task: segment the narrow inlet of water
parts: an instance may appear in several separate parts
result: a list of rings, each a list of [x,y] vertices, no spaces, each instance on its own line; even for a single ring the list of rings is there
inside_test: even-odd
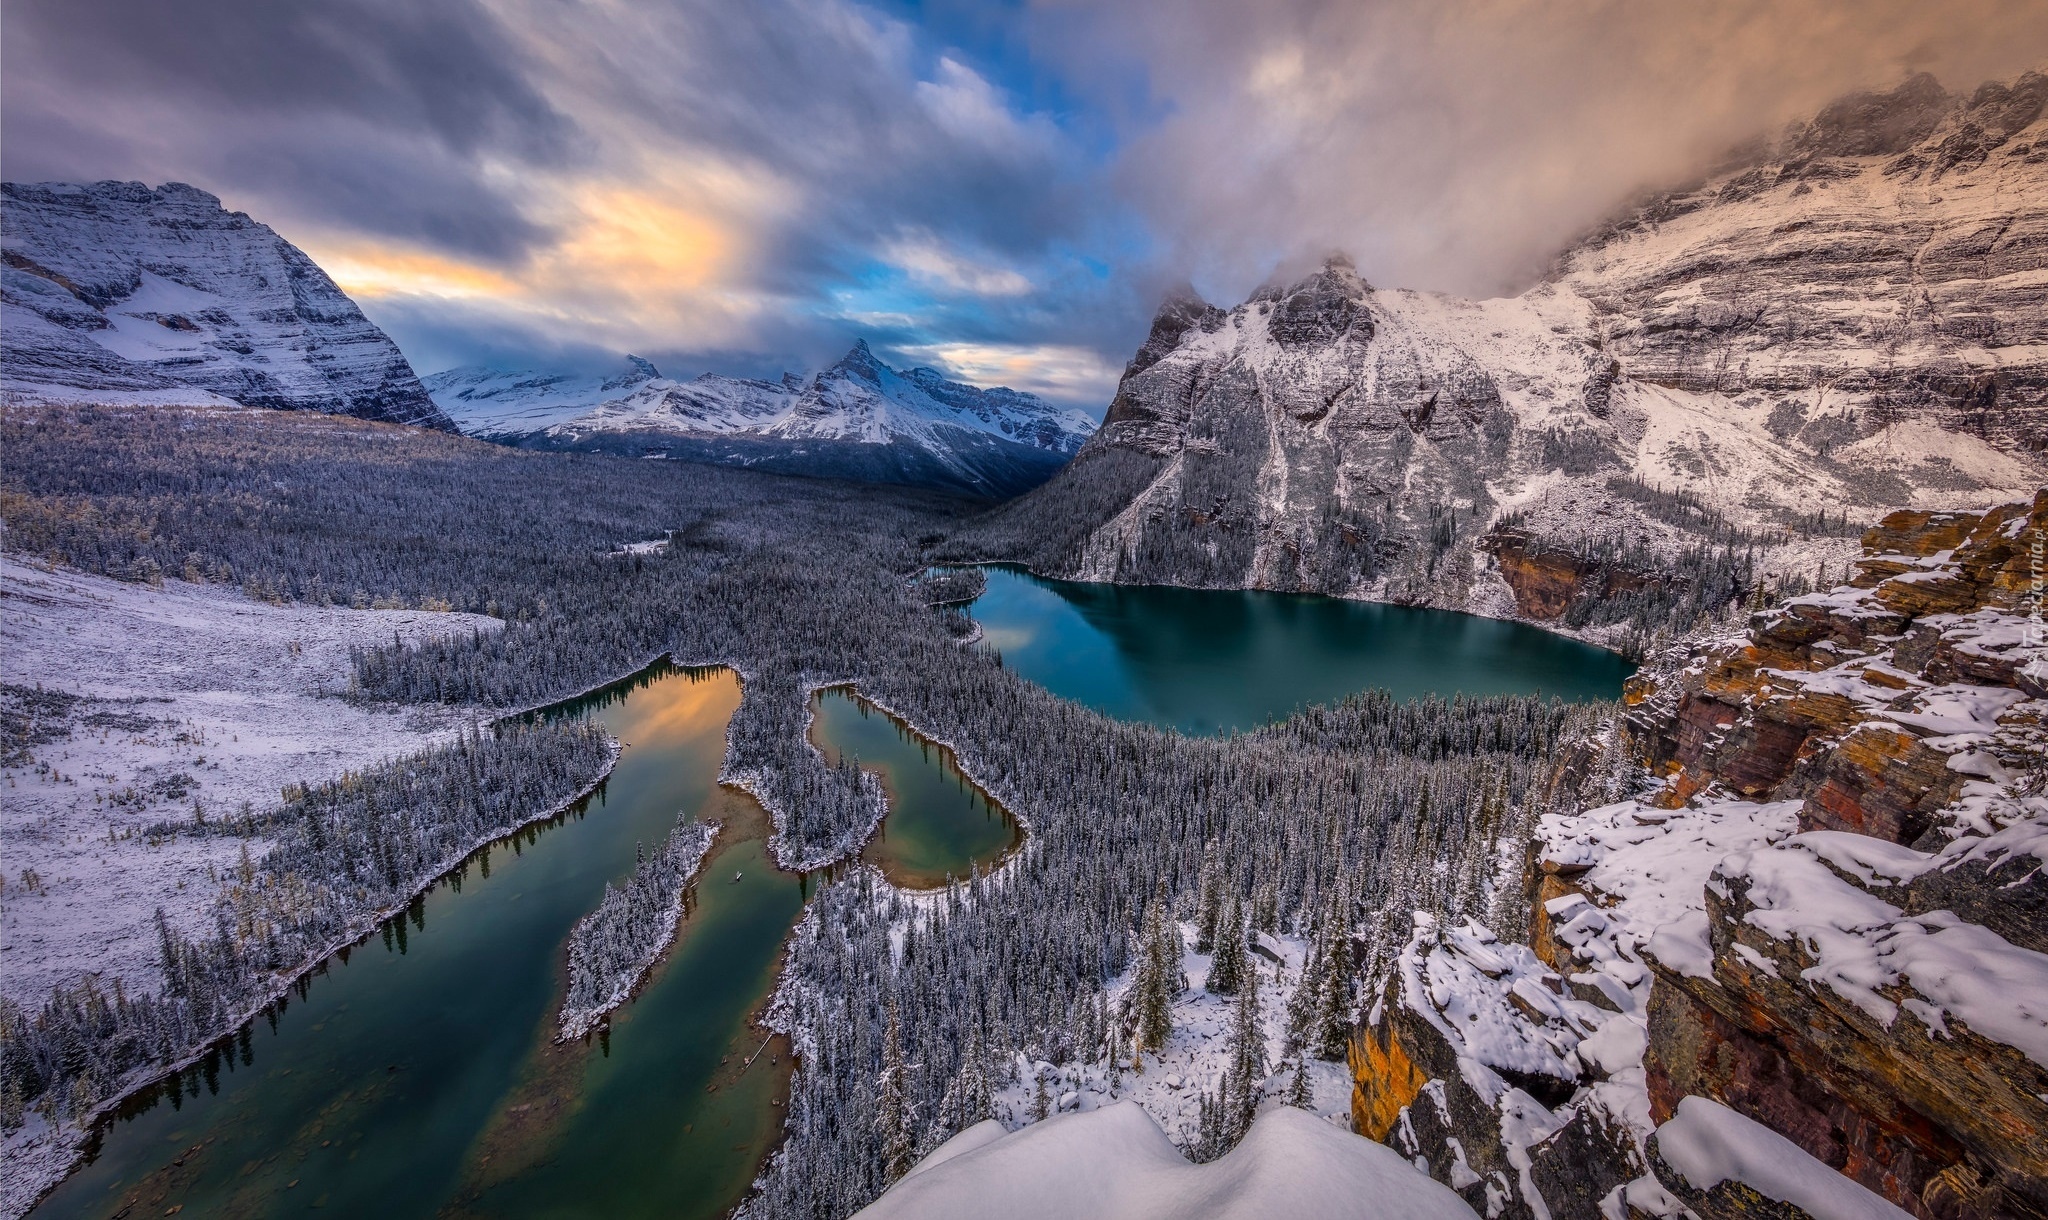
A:
[[[627,746],[601,792],[568,813],[481,851],[366,942],[329,960],[293,997],[239,1032],[204,1062],[131,1105],[103,1134],[96,1156],[35,1209],[34,1217],[200,1216],[266,1218],[315,1210],[348,1216],[715,1217],[731,1210],[780,1133],[792,1059],[752,1023],[771,991],[787,936],[818,878],[779,871],[768,857],[769,817],[748,795],[716,784],[741,686],[728,669],[684,670],[662,664],[615,686],[549,710],[547,716],[597,716]],[[567,933],[633,865],[637,844],[656,844],[679,819],[717,819],[723,828],[691,894],[677,943],[603,1034],[561,1047],[551,1041],[564,986]],[[958,875],[1014,844],[1014,824],[997,816],[1010,833],[985,856],[928,851],[918,867]],[[902,755],[891,785],[912,792],[927,786]],[[905,833],[902,838],[954,842],[941,827]],[[995,841],[978,810],[971,844]]]
[[[878,867],[892,883],[909,888],[933,888],[952,877],[964,878],[966,868],[1005,856],[1021,842],[1022,831],[1012,815],[964,775],[951,748],[931,742],[897,718],[845,688],[835,686],[813,696],[811,740],[834,765],[849,757],[880,775],[888,798],[888,816],[862,852],[863,860]]]

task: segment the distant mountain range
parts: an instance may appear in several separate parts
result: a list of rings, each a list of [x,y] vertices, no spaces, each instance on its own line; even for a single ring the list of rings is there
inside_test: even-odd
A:
[[[424,382],[437,405],[467,434],[527,447],[583,450],[721,462],[793,474],[931,486],[1002,499],[1044,482],[1078,450],[1097,425],[1085,414],[1052,406],[1034,395],[999,387],[988,390],[948,379],[930,368],[897,371],[880,362],[862,340],[837,363],[813,376],[764,381],[708,373],[686,381],[665,378],[653,364],[636,356],[614,375],[573,375],[466,367],[431,375]]]
[[[1126,370],[1101,430],[1055,479],[954,541],[960,557],[1020,560],[1047,574],[1126,582],[1303,590],[1458,608],[1574,626],[1601,621],[1601,603],[1697,578],[1701,544],[1756,553],[1765,568],[1809,573],[1849,545],[1841,515],[1868,523],[1892,508],[1948,509],[2029,497],[2048,472],[2048,77],[2032,73],[1966,96],[1949,94],[1929,77],[1835,102],[1776,148],[1760,148],[1690,187],[1642,200],[1565,252],[1546,281],[1517,298],[1477,301],[1369,285],[1340,257],[1300,281],[1268,285],[1228,310],[1186,292],[1166,302]]]
[[[1369,286],[1344,259],[1224,310],[1186,292],[1167,301],[1128,367],[1102,425],[1024,393],[955,383],[931,369],[892,370],[862,344],[814,377],[670,379],[639,358],[609,377],[459,368],[419,381],[394,346],[305,255],[267,228],[192,187],[5,185],[0,380],[9,400],[210,403],[320,410],[461,431],[509,444],[738,464],[780,472],[940,487],[987,497],[1030,496],[954,541],[957,549],[1090,579],[1310,590],[1572,623],[1592,600],[1663,584],[1690,547],[1813,540],[1817,510],[1871,520],[1889,508],[1976,505],[2025,495],[2048,474],[2048,76],[2031,73],[1960,96],[1919,75],[1892,91],[1841,98],[1773,145],[1759,145],[1689,185],[1639,200],[1562,253],[1545,281],[1519,297],[1480,301]],[[1826,546],[1764,555],[1766,566],[1816,566]]]
[[[448,430],[454,426],[434,405],[400,351],[305,253],[244,213],[226,211],[215,196],[178,182],[152,189],[139,182],[0,184],[0,385],[9,401],[229,405],[319,411]]]
[[[1009,498],[1043,482],[1072,456],[1097,425],[1085,414],[1055,407],[1032,394],[955,382],[926,367],[897,372],[875,358],[864,342],[817,376],[769,382],[707,374],[685,382],[669,379],[637,356],[612,377],[461,367],[421,381],[396,346],[310,258],[271,229],[189,185],[106,181],[89,184],[0,184],[0,389],[11,404],[84,403],[309,410],[466,433],[512,445],[735,464],[791,474],[927,486],[992,498]]]

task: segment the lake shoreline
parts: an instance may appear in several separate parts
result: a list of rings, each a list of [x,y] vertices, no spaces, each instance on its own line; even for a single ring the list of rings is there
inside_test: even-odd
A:
[[[953,746],[924,732],[904,716],[862,692],[855,681],[816,687],[810,694],[811,717],[805,733],[808,743],[831,763],[820,735],[823,730],[818,698],[832,692],[844,692],[849,701],[882,716],[909,738],[941,753],[937,766],[955,772],[986,804],[1016,829],[1010,844],[1001,850],[982,875],[994,872],[1023,851],[1028,835],[1028,823],[968,771]],[[944,891],[950,881],[965,881],[968,877],[945,874],[932,879],[927,873],[905,871],[895,861],[870,859],[869,852],[886,833],[887,817],[901,806],[888,771],[876,771],[885,795],[884,811],[860,846],[841,861],[857,861],[876,870],[889,885],[911,896]]]
[[[276,976],[264,991],[266,998],[231,1021],[227,1027],[173,1062],[126,1085],[97,1106],[68,1142],[47,1144],[51,1155],[64,1157],[61,1169],[34,1186],[34,1197],[18,1212],[6,1212],[7,1220],[17,1220],[32,1213],[76,1171],[95,1160],[105,1133],[141,1100],[172,1078],[222,1052],[303,981],[324,972],[329,963],[365,944],[391,921],[404,918],[420,898],[462,871],[478,856],[536,827],[565,819],[603,790],[622,755],[622,743],[613,738],[606,762],[597,777],[572,797],[505,830],[469,846],[457,859],[413,890],[404,901],[381,912],[363,926],[311,954],[300,966]],[[50,1169],[33,1150],[24,1155],[8,1155],[9,1165],[43,1177]],[[25,1125],[7,1143],[32,1142]],[[50,1134],[62,1139],[63,1131],[60,1127]],[[637,676],[637,672],[605,686]]]
[[[1492,622],[1513,623],[1604,651],[1633,664],[1638,661],[1607,642],[1604,636],[1516,614],[1493,614],[1467,606],[1440,606],[1425,602],[1410,602],[1297,589],[1273,589],[1255,586],[1204,585],[1157,582],[1100,581],[1043,573],[1028,564],[1013,560],[979,559],[938,562],[933,567],[984,568],[1011,571],[1044,581],[1075,584],[1102,584],[1127,589],[1171,589],[1195,592],[1235,592],[1324,599],[1355,604],[1438,611]],[[973,603],[952,603],[957,609]]]
[[[984,594],[965,611],[983,638],[978,649],[1050,693],[1126,723],[1144,722],[1188,737],[1221,737],[1251,733],[1377,688],[1397,701],[1539,695],[1577,703],[1617,700],[1634,665],[1615,652],[1517,621],[1443,609],[1303,593],[1077,581],[1043,577],[1016,563],[982,564]]]

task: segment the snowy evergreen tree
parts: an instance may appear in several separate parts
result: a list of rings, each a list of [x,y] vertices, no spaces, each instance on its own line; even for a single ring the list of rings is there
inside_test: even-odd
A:
[[[1326,905],[1315,926],[1315,933],[1299,982],[1288,1006],[1288,1047],[1325,1060],[1343,1059],[1349,1035],[1351,987],[1354,966],[1351,949],[1349,895],[1341,880],[1333,887]]]
[[[1194,920],[1196,931],[1195,951],[1205,953],[1211,952],[1214,947],[1217,921],[1222,912],[1223,892],[1223,873],[1217,840],[1211,838],[1204,847],[1198,883],[1198,899]]]
[[[1268,1066],[1257,977],[1254,973],[1238,993],[1221,1096],[1229,1142],[1233,1145],[1249,1128],[1255,1115]]]
[[[1238,898],[1232,895],[1227,898],[1217,925],[1214,953],[1206,986],[1207,991],[1221,995],[1235,994],[1244,986],[1248,965],[1247,940]]]
[[[1171,1036],[1173,1026],[1172,1003],[1186,984],[1180,968],[1182,945],[1179,932],[1163,899],[1156,896],[1147,910],[1138,971],[1131,990],[1136,1034],[1134,1052],[1162,1049]]]
[[[882,1139],[883,1173],[888,1182],[900,1178],[914,1164],[917,1146],[914,1108],[909,1095],[910,1084],[902,1046],[901,1024],[897,1002],[892,998],[888,1005],[882,1069],[877,1082],[876,1124]]]
[[[1260,882],[1255,891],[1251,914],[1251,925],[1259,931],[1274,933],[1279,930],[1279,887],[1275,880],[1269,877]]]
[[[1286,1023],[1312,1053],[1340,1057],[1361,967],[1374,969],[1405,936],[1408,909],[1478,916],[1497,842],[1538,811],[1561,746],[1589,733],[1611,708],[1514,697],[1399,700],[1369,691],[1244,734],[1197,739],[1104,716],[1024,681],[984,649],[960,646],[962,620],[933,612],[913,578],[930,566],[931,543],[961,530],[963,505],[912,494],[703,468],[527,454],[453,438],[300,422],[76,409],[1,419],[11,547],[124,578],[153,564],[284,601],[451,606],[499,615],[505,628],[411,646],[366,647],[354,657],[354,700],[529,708],[631,673],[661,653],[739,667],[747,686],[728,729],[725,768],[759,794],[776,826],[770,849],[785,866],[844,858],[869,836],[882,807],[874,773],[826,761],[807,739],[813,686],[848,679],[957,751],[960,765],[1029,825],[1030,845],[1001,870],[963,883],[959,902],[902,903],[861,868],[819,881],[791,942],[776,1017],[800,1048],[781,1149],[764,1169],[750,1214],[839,1220],[873,1200],[920,1130],[927,1145],[977,1111],[977,1062],[991,1091],[1014,1082],[1017,1063],[1110,1051],[1119,1062],[1165,1044],[1182,981],[1176,911],[1203,915],[1208,858],[1258,929],[1297,928],[1312,944]],[[168,833],[261,836],[275,846],[223,892],[224,928],[165,940],[161,988],[141,996],[81,980],[36,1009],[0,999],[0,1096],[61,1112],[81,1092],[109,1095],[204,1045],[266,994],[270,978],[412,894],[475,842],[560,804],[604,763],[602,732],[516,721],[478,740],[290,798],[280,810],[178,822]],[[664,553],[617,558],[620,540],[668,536]],[[1101,1019],[1105,986],[1132,977],[1118,1020]]]
[[[1287,1096],[1287,1105],[1306,1110],[1313,1110],[1314,1104],[1313,1082],[1310,1077],[1307,1057],[1303,1056],[1297,1064],[1295,1074]]]

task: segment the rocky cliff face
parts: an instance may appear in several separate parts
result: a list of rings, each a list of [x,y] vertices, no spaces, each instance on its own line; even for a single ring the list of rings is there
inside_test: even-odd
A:
[[[103,182],[90,185],[0,185],[0,245],[5,265],[0,271],[0,376],[9,400],[219,404],[326,412],[452,430],[397,348],[308,257],[273,231],[242,213],[227,212],[211,194],[175,182],[153,190],[139,183]]]
[[[1948,95],[1931,76],[1916,76],[1890,93],[1845,97],[1774,149],[1680,191],[1646,200],[1563,256],[1554,282],[1592,304],[1595,332],[1633,378],[1694,392],[1762,396],[1776,401],[1775,429],[1815,447],[1852,442],[1855,429],[1892,420],[1919,419],[1944,430],[2038,451],[2048,439],[2048,297],[2038,285],[2048,248],[2048,129],[2040,122],[2048,102],[2048,75],[2029,73],[2008,84],[1987,84],[1968,97]]]
[[[1605,777],[1637,793],[1615,804],[1574,796],[1598,770],[1577,757],[1561,766],[1560,807],[1541,819],[1530,872],[1529,946],[1499,945],[1484,928],[1447,933],[1422,922],[1385,996],[1353,1038],[1356,1125],[1418,1156],[1477,1207],[1491,1203],[1494,1175],[1555,1215],[1781,1216],[1855,1214],[1956,1218],[2048,1216],[2048,907],[2040,886],[2048,855],[2048,634],[2038,616],[2048,565],[2048,490],[2031,500],[1977,513],[1898,512],[1867,533],[1853,582],[1753,616],[1747,628],[1677,646],[1633,679],[1613,744],[1633,761]]]
[[[1094,579],[1319,591],[1512,615],[1599,635],[1601,599],[1672,600],[1702,567],[1696,551],[1728,548],[1760,557],[1733,585],[1840,564],[1854,552],[1843,516],[1866,523],[1897,507],[1940,510],[2027,494],[2044,476],[2048,239],[2048,78],[2030,75],[1961,100],[1918,78],[1895,93],[1837,103],[1773,153],[1641,205],[1562,255],[1553,277],[1519,298],[1476,302],[1370,286],[1340,257],[1299,282],[1265,287],[1229,311],[1182,292],[1166,302],[1124,376],[1101,429],[1066,472],[955,543],[962,554],[1020,559],[1047,573]]]

